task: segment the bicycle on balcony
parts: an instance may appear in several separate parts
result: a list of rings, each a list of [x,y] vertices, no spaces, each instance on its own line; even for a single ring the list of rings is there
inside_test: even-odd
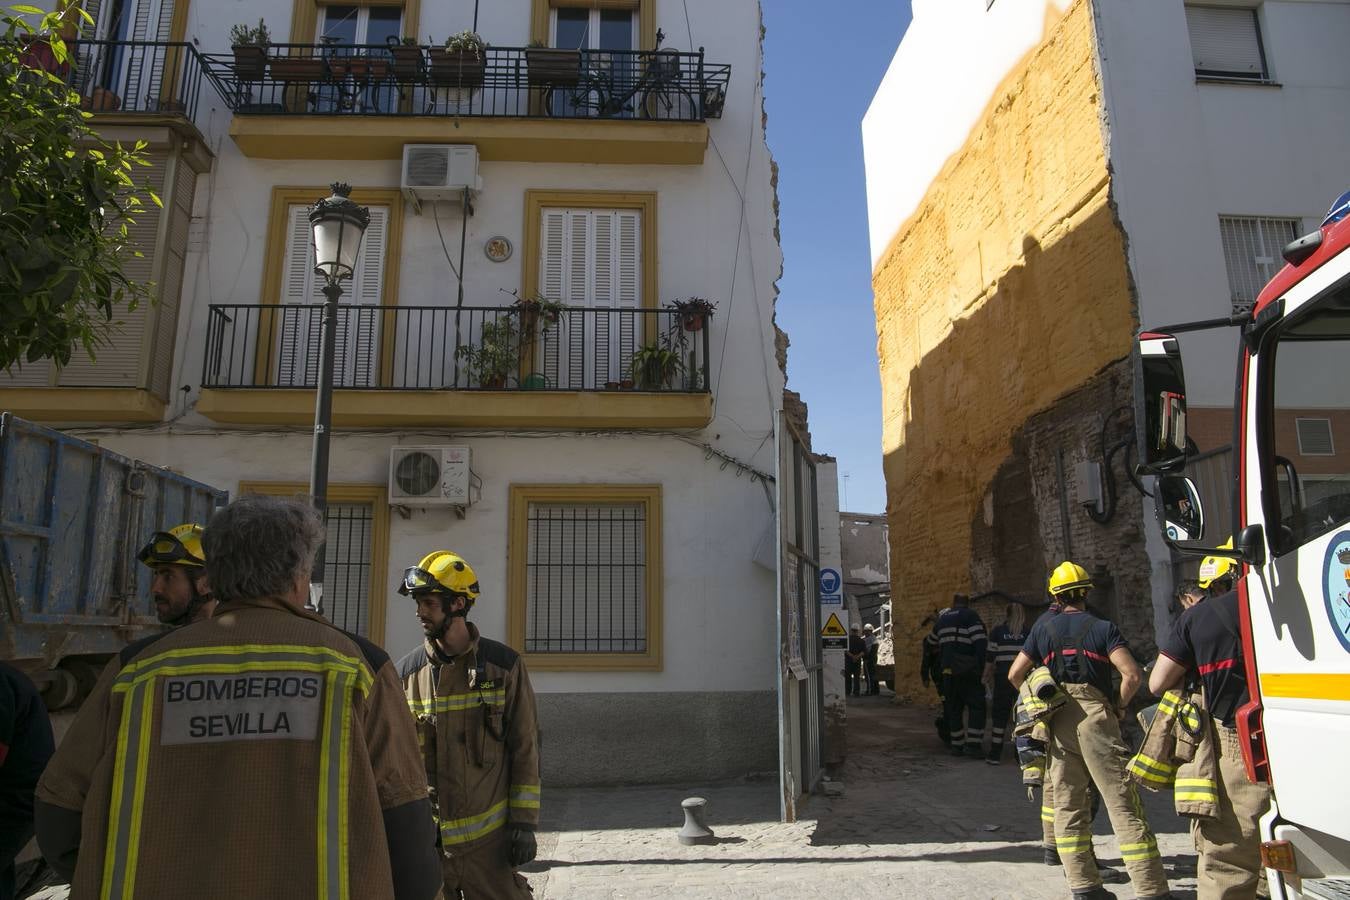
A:
[[[628,117],[636,113],[647,119],[693,121],[702,118],[697,98],[700,94],[694,73],[685,70],[682,54],[675,50],[661,47],[665,34],[658,29],[654,50],[639,54],[594,50],[582,51],[581,73],[575,85],[552,85],[542,92],[542,110],[544,115],[552,117]]]

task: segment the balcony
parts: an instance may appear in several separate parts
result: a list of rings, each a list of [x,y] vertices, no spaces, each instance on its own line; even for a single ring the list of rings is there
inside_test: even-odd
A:
[[[510,307],[427,307],[342,305],[337,324],[334,406],[334,424],[347,427],[648,428],[702,427],[712,420],[709,372],[711,316],[700,322],[687,321],[674,309],[566,308],[556,315]],[[196,411],[222,423],[305,425],[313,421],[322,305],[211,305],[209,309],[202,386]]]
[[[271,158],[399,159],[403,143],[473,143],[484,160],[700,165],[708,141],[707,119],[721,117],[730,79],[730,66],[707,64],[702,53],[591,51],[489,47],[482,57],[460,55],[435,46],[329,45],[274,44],[266,48],[240,47],[231,55],[202,54],[203,70],[235,114],[230,134],[246,156]]]

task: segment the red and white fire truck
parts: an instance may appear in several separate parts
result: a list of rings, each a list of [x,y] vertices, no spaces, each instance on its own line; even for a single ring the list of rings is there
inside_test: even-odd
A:
[[[1143,331],[1138,337],[1136,379],[1142,474],[1157,476],[1154,494],[1164,534],[1178,553],[1225,555],[1242,561],[1238,583],[1247,683],[1252,697],[1237,721],[1250,778],[1273,785],[1273,804],[1261,823],[1262,854],[1274,897],[1350,897],[1350,829],[1350,725],[1350,195],[1339,197],[1321,227],[1284,248],[1285,266],[1262,291],[1250,314]],[[1199,449],[1187,436],[1186,392],[1177,333],[1220,327],[1239,327],[1232,433],[1231,496],[1200,496],[1183,471]],[[1233,550],[1215,549],[1229,534],[1201,534],[1220,504],[1232,504]],[[1199,423],[1199,409],[1191,411],[1193,431]]]

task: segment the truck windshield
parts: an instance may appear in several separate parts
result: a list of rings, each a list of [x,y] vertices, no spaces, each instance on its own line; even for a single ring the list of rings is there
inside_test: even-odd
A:
[[[1274,451],[1265,461],[1266,485],[1276,487],[1280,528],[1273,529],[1272,544],[1282,555],[1350,521],[1350,376],[1350,288],[1341,288],[1315,303],[1306,313],[1300,312],[1282,325],[1276,339],[1273,380],[1266,395],[1274,400],[1263,420],[1267,447]]]

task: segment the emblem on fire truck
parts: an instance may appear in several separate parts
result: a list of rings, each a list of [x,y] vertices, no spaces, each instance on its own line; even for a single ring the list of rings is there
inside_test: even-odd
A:
[[[1332,627],[1343,647],[1350,652],[1350,531],[1344,531],[1335,535],[1328,547],[1324,563],[1323,578],[1325,603]]]

